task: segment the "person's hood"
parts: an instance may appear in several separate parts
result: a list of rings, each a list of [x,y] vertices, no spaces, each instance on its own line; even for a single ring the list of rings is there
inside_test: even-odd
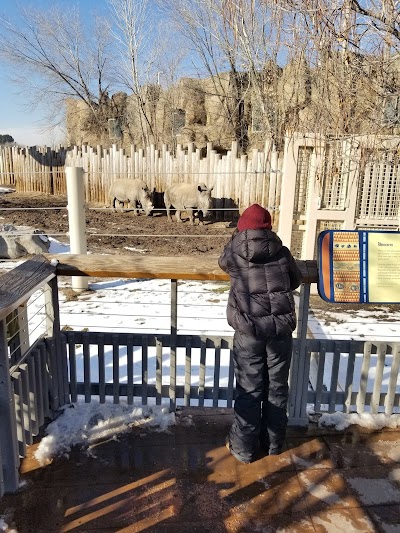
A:
[[[254,263],[262,263],[267,261],[278,253],[282,247],[282,242],[276,233],[271,230],[265,229],[251,229],[238,232],[232,239],[232,251],[247,261]]]

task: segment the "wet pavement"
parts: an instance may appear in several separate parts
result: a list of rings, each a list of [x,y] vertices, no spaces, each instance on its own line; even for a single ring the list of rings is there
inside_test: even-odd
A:
[[[223,445],[232,420],[232,410],[191,408],[177,414],[177,424],[167,433],[134,428],[131,432],[98,444],[89,450],[73,450],[68,458],[58,458],[46,466],[40,466],[32,455],[38,444],[33,445],[21,466],[21,479],[25,483],[18,494],[4,496],[0,501],[0,513],[18,533],[67,532],[164,532],[168,533],[271,532],[400,532],[400,430],[369,431],[354,425],[341,433],[311,424],[306,428],[289,428],[284,452],[280,456],[264,457],[249,465],[239,463]]]

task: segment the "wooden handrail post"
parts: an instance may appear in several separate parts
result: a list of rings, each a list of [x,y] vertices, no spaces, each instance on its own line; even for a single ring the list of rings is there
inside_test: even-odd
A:
[[[48,343],[50,350],[50,358],[49,363],[51,379],[51,387],[50,396],[52,409],[54,410],[64,405],[70,401],[68,377],[68,368],[66,354],[62,348],[62,343],[60,325],[58,289],[58,285],[57,276],[48,282],[45,292],[46,326],[46,333],[49,338]]]
[[[310,283],[302,283],[300,289],[300,298],[298,314],[297,333],[297,347],[293,354],[293,359],[291,364],[290,377],[289,414],[292,425],[307,425],[308,421],[306,410],[309,375],[309,367],[310,361],[306,351],[307,331],[310,290]]]
[[[87,254],[87,248],[86,230],[85,207],[84,176],[84,169],[79,167],[66,167],[65,169],[67,186],[68,206],[67,205],[68,212],[70,247],[72,254]],[[84,277],[74,277],[72,280],[72,288],[78,291],[82,291],[88,289],[88,279]]]
[[[0,445],[2,460],[0,464],[3,474],[0,479],[3,478],[4,492],[15,492],[19,486],[19,460],[17,434],[17,429],[14,400],[14,394],[10,379],[7,335],[6,322],[4,318],[0,323],[0,429]],[[0,494],[2,489],[0,483]]]

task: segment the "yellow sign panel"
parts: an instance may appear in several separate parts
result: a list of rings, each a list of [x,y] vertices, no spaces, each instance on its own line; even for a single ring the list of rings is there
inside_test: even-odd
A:
[[[371,302],[383,303],[392,302],[400,302],[400,234],[387,232],[367,232],[367,249],[368,267],[367,271],[368,287],[368,300]]]

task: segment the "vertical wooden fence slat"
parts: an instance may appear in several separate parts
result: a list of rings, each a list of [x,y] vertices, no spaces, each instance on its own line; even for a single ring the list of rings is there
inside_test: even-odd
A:
[[[47,326],[47,335],[51,338],[49,342],[49,348],[51,356],[51,374],[52,396],[51,407],[54,411],[59,407],[69,402],[69,395],[67,371],[67,357],[62,348],[61,338],[59,308],[58,287],[57,277],[55,277],[48,282],[45,292],[46,322]]]
[[[192,351],[191,353],[192,347],[191,349],[192,341],[191,336],[186,336],[186,340],[185,367],[185,371],[184,394],[184,404],[186,407],[190,405],[190,398],[191,376],[191,357]]]
[[[289,388],[288,411],[288,415],[292,420],[295,416],[297,398],[296,400],[297,388],[297,377],[299,365],[299,342],[295,342],[292,353],[292,361],[290,366],[289,377]]]
[[[52,409],[56,409],[69,401],[69,393],[68,386],[66,353],[62,352],[59,309],[58,286],[57,277],[55,277],[48,282],[45,292],[45,304],[46,312],[47,334],[51,337],[50,348],[52,355],[52,369],[51,373],[53,394]]]
[[[47,365],[48,356],[46,346],[44,343],[40,343],[41,361],[41,370],[40,368],[42,379],[43,389],[42,393],[43,409],[43,413],[45,418],[49,416],[49,387],[48,364]]]
[[[131,406],[133,403],[133,393],[134,373],[133,350],[133,335],[128,335],[127,340],[127,403]]]
[[[159,339],[157,339],[156,344],[156,405],[161,405],[162,395],[162,348],[163,346]]]
[[[35,372],[36,386],[36,397],[37,415],[39,429],[43,425],[44,421],[43,400],[43,388],[41,370],[41,354],[39,349],[35,349],[33,353],[33,363]]]
[[[218,407],[219,393],[219,388],[220,368],[221,361],[220,352],[221,348],[219,343],[215,347],[214,373],[213,394],[213,407]]]
[[[148,342],[146,336],[142,336],[142,364],[141,368],[142,388],[142,405],[147,405],[148,401],[147,395],[148,389]]]
[[[227,408],[231,408],[233,404],[233,400],[234,378],[234,370],[233,351],[231,347],[229,347],[229,359],[228,380],[227,402]]]
[[[201,341],[200,356],[199,379],[199,407],[204,407],[205,383],[206,358],[206,341],[202,336]]]
[[[22,392],[23,413],[24,421],[25,437],[25,441],[27,445],[31,445],[33,442],[31,412],[30,400],[29,395],[29,371],[28,366],[25,362],[24,364],[20,365],[19,370],[21,374]]]
[[[56,411],[60,405],[59,396],[59,387],[58,370],[56,348],[56,344],[53,338],[46,340],[47,347],[47,351],[49,355],[48,361],[49,363],[49,370],[50,392],[50,408],[54,411]]]
[[[91,403],[91,380],[90,357],[90,353],[89,336],[87,332],[82,334],[83,340],[83,359],[84,381],[84,391],[85,403]]]
[[[76,357],[76,346],[75,342],[74,333],[72,332],[69,337],[68,344],[69,371],[69,378],[71,398],[71,403],[77,403],[77,380]]]
[[[372,396],[371,401],[371,414],[378,414],[380,399],[380,395],[382,384],[383,375],[385,359],[387,347],[385,343],[377,343],[377,363],[375,369],[375,376]]]
[[[350,347],[346,375],[345,387],[345,391],[344,413],[350,413],[351,409],[351,397],[353,388],[352,383],[353,385],[353,380],[356,354],[355,353],[355,345],[354,341],[350,341]]]
[[[297,330],[297,348],[293,356],[292,369],[290,375],[291,384],[289,398],[289,412],[294,418],[296,424],[307,424],[307,418],[304,414],[306,409],[309,377],[309,359],[306,346],[307,336],[307,328],[309,304],[310,292],[310,284],[302,284],[300,290],[300,295]]]
[[[397,384],[398,382],[399,367],[400,361],[400,344],[392,344],[392,359],[393,357],[390,373],[388,388],[385,400],[385,415],[391,415],[393,410]]]
[[[61,362],[62,373],[63,383],[63,401],[62,405],[68,404],[70,401],[69,377],[68,374],[68,358],[66,338],[65,335],[60,335],[58,340],[59,350],[59,355]]]
[[[300,410],[300,418],[299,422],[302,425],[307,425],[308,421],[307,406],[307,397],[309,380],[310,368],[311,354],[310,350],[306,350],[305,358],[304,363],[305,364],[304,371],[304,376],[302,394],[302,400]]]
[[[320,348],[318,360],[318,366],[316,384],[316,398],[314,408],[315,412],[319,412],[321,408],[321,402],[323,386],[323,382],[325,362],[326,350],[325,345],[321,345]]]
[[[36,396],[37,398],[36,384],[35,367],[33,361],[32,355],[31,353],[27,359],[28,370],[29,388],[29,400],[31,416],[31,429],[33,435],[37,435],[39,432],[38,415],[37,411]]]
[[[329,402],[329,413],[335,412],[335,406],[338,383],[339,368],[340,360],[340,347],[334,342],[334,348],[333,361],[331,373],[330,391]]]
[[[99,400],[101,404],[105,404],[105,352],[104,336],[101,332],[97,335],[98,355],[99,381]]]
[[[25,436],[24,415],[22,387],[21,376],[21,372],[14,372],[11,378],[13,387],[15,408],[16,424],[17,430],[18,450],[21,457],[25,456],[26,447]]]
[[[370,342],[366,342],[364,346],[363,363],[362,361],[360,380],[359,393],[358,391],[356,406],[357,404],[357,413],[360,414],[364,412],[365,408],[365,402],[368,379],[369,366],[370,364],[371,350],[372,346]]]
[[[0,434],[0,446],[2,458],[4,489],[7,492],[14,492],[18,489],[19,483],[19,473],[18,471],[19,465],[17,431],[15,413],[14,396],[9,371],[8,351],[6,325],[5,320],[0,321],[0,425],[1,429]]]
[[[119,337],[117,334],[113,334],[112,338],[113,354],[113,403],[118,405],[119,401],[119,379],[120,375],[119,368]]]

